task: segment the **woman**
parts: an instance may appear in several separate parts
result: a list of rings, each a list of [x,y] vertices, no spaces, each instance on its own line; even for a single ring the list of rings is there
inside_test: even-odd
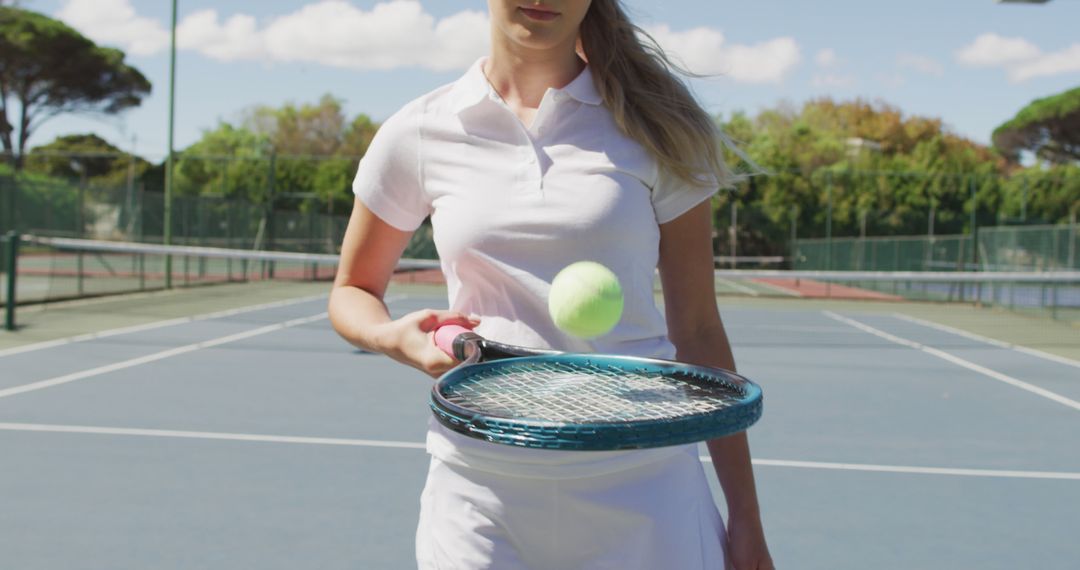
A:
[[[432,345],[431,330],[447,322],[472,327],[487,338],[528,346],[657,357],[734,369],[734,360],[714,301],[709,197],[733,178],[721,159],[722,136],[653,44],[644,43],[617,0],[490,0],[492,51],[459,80],[411,102],[382,125],[353,182],[357,198],[343,244],[341,265],[330,300],[331,321],[344,339],[437,376],[456,363]],[[616,452],[567,452],[514,448],[466,438],[430,422],[427,446],[431,459],[415,547],[420,568],[737,568],[773,568],[763,534],[745,433],[707,443],[729,509],[726,531],[709,491],[695,446]],[[589,341],[571,338],[556,329],[546,311],[546,291],[559,269],[585,258],[611,267],[624,286],[625,306],[622,320],[608,335]],[[449,291],[450,310],[421,310],[393,320],[382,300],[394,268],[413,231],[429,215]],[[653,298],[653,274],[659,268],[667,314],[658,311]]]

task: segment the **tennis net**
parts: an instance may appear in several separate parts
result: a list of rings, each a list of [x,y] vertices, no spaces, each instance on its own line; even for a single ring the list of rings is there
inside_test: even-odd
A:
[[[246,250],[207,247],[181,246],[8,234],[5,238],[0,263],[5,278],[0,296],[6,308],[6,322],[12,324],[16,305],[67,300],[96,296],[164,289],[167,285],[167,276],[171,275],[170,286],[181,287],[256,281],[304,281],[331,280],[336,273],[339,257],[335,254],[323,254]],[[403,259],[399,264],[398,271],[428,270],[438,268],[438,260]]]

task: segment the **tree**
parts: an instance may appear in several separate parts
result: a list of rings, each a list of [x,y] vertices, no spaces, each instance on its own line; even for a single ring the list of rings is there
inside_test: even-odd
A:
[[[932,214],[937,233],[961,233],[970,220],[971,184],[976,188],[979,222],[992,221],[1001,202],[1001,189],[996,181],[1003,162],[990,150],[946,130],[940,119],[905,115],[899,109],[883,102],[837,101],[825,98],[810,101],[798,108],[786,103],[763,111],[752,119],[738,112],[720,126],[736,140],[751,159],[768,173],[730,193],[722,193],[715,201],[717,226],[720,230],[718,244],[723,251],[731,201],[739,202],[739,254],[770,255],[786,253],[783,245],[796,227],[799,237],[824,237],[830,220],[832,236],[917,234],[926,232]]]
[[[151,85],[141,72],[125,63],[125,54],[119,50],[99,46],[62,22],[31,11],[10,7],[0,7],[0,141],[9,160],[17,170],[21,169],[26,143],[36,128],[52,117],[66,113],[97,113],[114,114],[140,104],[151,89]],[[19,103],[19,110],[11,109],[13,117],[9,120],[9,103],[13,100]]]
[[[350,187],[359,159],[366,151],[378,127],[368,116],[362,114],[347,123],[340,100],[325,94],[317,103],[298,105],[289,103],[279,108],[262,106],[247,110],[239,126],[223,122],[214,130],[204,132],[201,140],[183,151],[177,166],[177,190],[182,195],[207,193],[246,198],[264,204],[268,199],[270,160],[273,154],[274,205],[286,209],[308,209],[331,202],[330,211],[346,211],[351,201]]]
[[[201,139],[181,152],[177,161],[175,187],[178,195],[187,196],[210,194],[230,198],[239,198],[256,203],[266,201],[262,191],[266,188],[267,169],[259,152],[265,144],[261,138],[247,129],[235,127],[227,122],[220,122],[216,129],[204,131]]]
[[[307,104],[298,107],[290,102],[280,108],[261,106],[251,110],[242,125],[257,135],[265,136],[277,153],[288,155],[314,155],[325,156],[335,154],[341,146],[346,128],[346,121],[340,101],[327,93],[315,105]]]
[[[79,178],[82,173],[89,179],[108,184],[122,184],[130,176],[139,177],[150,165],[146,160],[132,156],[93,134],[59,136],[51,143],[35,147],[26,155],[24,167],[26,171],[64,178]],[[85,170],[81,173],[76,169],[81,168]],[[135,171],[128,172],[133,166]]]
[[[1064,164],[1080,160],[1080,86],[1062,93],[1034,101],[1022,109],[1011,119],[993,131],[993,143],[1002,154],[1015,163],[1018,159],[1020,150],[1032,151],[1036,156],[1053,164]]]

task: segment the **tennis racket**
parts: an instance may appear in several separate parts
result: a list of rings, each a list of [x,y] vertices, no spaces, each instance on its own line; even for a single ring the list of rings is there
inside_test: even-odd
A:
[[[432,389],[430,405],[437,420],[449,429],[471,437],[507,445],[564,450],[612,450],[660,447],[702,441],[743,431],[759,420],[762,412],[762,390],[750,380],[727,370],[655,359],[621,356],[563,353],[496,343],[458,325],[445,325],[434,332],[436,346],[463,362],[440,377]]]

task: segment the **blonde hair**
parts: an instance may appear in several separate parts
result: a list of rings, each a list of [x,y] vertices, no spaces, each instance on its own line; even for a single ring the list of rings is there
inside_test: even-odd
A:
[[[581,46],[599,92],[622,132],[640,144],[657,159],[661,167],[691,184],[701,186],[731,186],[738,178],[724,162],[723,147],[730,148],[738,152],[676,74],[693,76],[673,62],[650,36],[631,22],[619,0],[593,0],[580,28]]]

